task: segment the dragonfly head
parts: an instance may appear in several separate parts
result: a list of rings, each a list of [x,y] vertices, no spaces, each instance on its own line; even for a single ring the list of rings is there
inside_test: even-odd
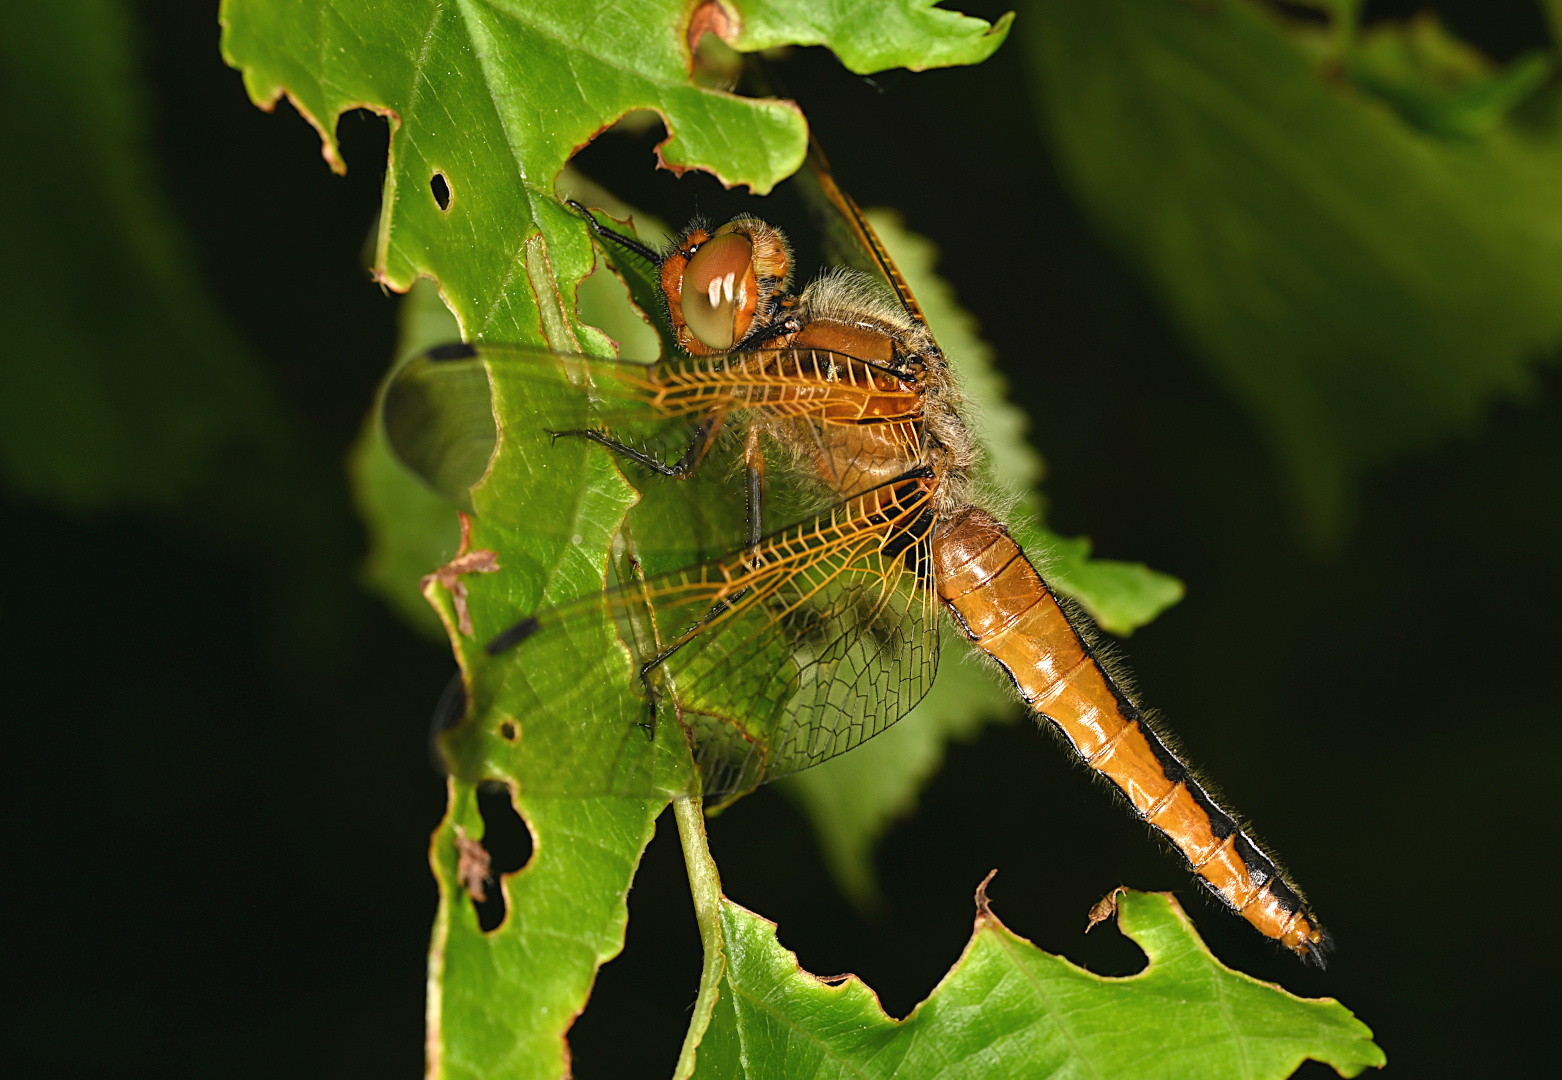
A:
[[[661,262],[661,283],[679,344],[693,354],[723,353],[739,346],[744,340],[762,334],[786,305],[785,291],[790,275],[790,249],[782,233],[757,219],[743,215],[712,232],[696,223]]]

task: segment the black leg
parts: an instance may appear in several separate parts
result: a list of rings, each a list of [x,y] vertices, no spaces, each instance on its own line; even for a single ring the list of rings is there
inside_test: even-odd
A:
[[[579,429],[549,432],[554,439],[562,437],[578,437],[588,439],[661,475],[681,480],[692,474],[703,460],[719,427],[720,415],[714,414],[702,421],[690,446],[676,462],[668,463],[640,449],[614,439],[605,432],[593,429]]]
[[[697,633],[687,632],[677,641],[643,663],[639,670],[639,677],[645,690],[650,708],[650,721],[639,725],[647,732],[648,737],[654,737],[657,710],[660,696],[651,679],[652,673],[685,646],[695,639]],[[715,603],[696,625],[696,629],[706,626],[726,611],[749,591],[746,586],[728,598]]]
[[[637,724],[644,732],[648,742],[654,741],[657,725],[657,718],[659,709],[660,695],[649,679],[649,672],[646,667],[642,667],[640,677],[646,692],[648,711],[647,719]]]

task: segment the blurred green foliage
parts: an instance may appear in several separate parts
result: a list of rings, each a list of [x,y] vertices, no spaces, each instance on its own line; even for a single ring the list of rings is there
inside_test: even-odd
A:
[[[1337,548],[1352,519],[1355,486],[1364,471],[1478,425],[1492,401],[1530,388],[1533,365],[1554,352],[1562,334],[1562,85],[1552,78],[1556,51],[1530,54],[1499,70],[1427,19],[1354,33],[1352,4],[1331,4],[1333,24],[1294,23],[1257,0],[1185,4],[1154,0],[1038,0],[1023,22],[1038,110],[1069,185],[1121,250],[1138,266],[1210,370],[1250,409],[1290,479],[1302,518],[1317,544]]]
[[[81,512],[135,506],[177,509],[196,496],[225,498],[221,478],[235,470],[272,470],[297,453],[291,419],[279,406],[255,355],[227,322],[198,274],[184,233],[148,157],[152,119],[135,64],[133,19],[117,0],[64,0],[28,9],[0,38],[6,70],[2,125],[7,143],[30,154],[0,171],[0,188],[10,209],[0,287],[5,307],[5,363],[0,366],[0,474],[11,491]],[[251,488],[231,499],[228,510],[246,514],[245,501],[280,494]]]
[[[643,8],[630,20],[602,20],[587,6],[568,3],[449,12],[439,6],[391,11],[338,6],[316,13],[254,0],[228,0],[223,9],[224,55],[244,72],[252,98],[268,107],[286,92],[322,132],[327,160],[337,162],[332,118],[362,102],[397,116],[376,260],[379,280],[407,289],[419,274],[434,277],[466,336],[604,355],[607,335],[575,321],[576,289],[595,262],[589,236],[551,189],[571,150],[606,125],[638,107],[659,109],[675,136],[658,151],[669,164],[701,167],[763,192],[800,165],[805,128],[790,103],[740,98],[688,85],[678,7]],[[469,608],[477,637],[463,635],[445,589],[435,590],[478,717],[497,707],[524,731],[506,741],[487,724],[467,723],[445,747],[453,766],[451,811],[436,840],[434,861],[442,897],[436,932],[430,1052],[441,1075],[484,1073],[495,1060],[541,1074],[557,1071],[558,1039],[585,1000],[596,968],[616,952],[626,918],[622,899],[667,793],[559,804],[538,791],[578,787],[643,709],[619,667],[609,628],[565,642],[566,654],[517,673],[473,648],[524,612],[603,589],[604,555],[637,497],[602,450],[574,440],[557,446],[533,418],[549,416],[550,387],[499,381],[493,386],[501,436],[493,464],[471,494],[473,548],[497,553],[498,576],[471,576]],[[461,886],[458,836],[483,832],[468,812],[477,782],[506,780],[547,858],[534,860],[511,897],[512,916],[494,935],[480,935]],[[980,58],[1001,42],[1004,30],[911,4],[905,32],[861,39],[898,42],[897,51],[859,52],[863,22],[819,5],[794,7],[817,40],[835,40],[865,63],[902,62],[916,51],[927,65]],[[377,542],[370,580],[407,564],[401,553],[441,541],[420,513],[401,514],[377,433],[367,434],[356,456],[361,501],[381,530],[402,536]],[[654,773],[677,772],[678,727],[668,724],[644,751]],[[558,904],[553,895],[599,895],[605,905]],[[523,1017],[495,1043],[495,1017]],[[634,534],[654,549],[658,533],[640,520]],[[766,8],[745,26],[764,38]],[[583,829],[592,834],[586,847],[563,841]],[[419,509],[428,505],[423,494],[403,491]]]

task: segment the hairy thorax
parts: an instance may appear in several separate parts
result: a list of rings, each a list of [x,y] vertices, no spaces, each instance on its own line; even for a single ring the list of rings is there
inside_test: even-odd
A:
[[[834,271],[807,287],[797,307],[798,328],[764,344],[808,351],[825,358],[826,370],[841,380],[872,381],[884,394],[867,393],[853,404],[861,415],[814,422],[783,423],[772,428],[772,434],[799,463],[807,463],[823,485],[838,496],[848,496],[925,467],[933,473],[927,479],[940,519],[970,500],[969,474],[978,461],[978,448],[962,415],[962,398],[946,361],[925,326],[909,318],[880,285],[855,271]],[[912,389],[918,390],[919,406],[909,414],[900,404]],[[848,370],[852,360],[863,362]]]

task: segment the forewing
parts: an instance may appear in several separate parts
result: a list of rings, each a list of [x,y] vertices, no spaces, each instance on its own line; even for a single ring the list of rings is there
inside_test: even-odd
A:
[[[383,397],[382,416],[389,443],[401,461],[439,492],[458,504],[469,499],[469,489],[483,480],[501,434],[495,416],[524,418],[529,430],[512,434],[551,441],[553,433],[603,427],[610,419],[626,439],[656,442],[684,437],[681,429],[692,422],[687,409],[673,414],[657,408],[654,398],[657,366],[568,355],[525,346],[483,343],[440,345],[404,365],[395,373]]]
[[[482,483],[501,439],[523,444],[526,459],[533,468],[546,469],[556,434],[594,430],[664,465],[691,464],[688,474],[674,480],[619,453],[620,466],[642,492],[655,485],[659,497],[635,513],[648,519],[637,530],[645,552],[676,551],[687,559],[707,557],[728,549],[748,535],[741,446],[750,422],[769,432],[766,502],[787,521],[818,510],[820,489],[851,490],[865,486],[858,459],[878,461],[887,451],[911,465],[920,453],[920,394],[891,372],[843,354],[813,349],[777,349],[703,357],[682,357],[646,364],[563,355],[529,347],[476,343],[440,347],[410,362],[396,373],[384,396],[383,420],[390,445],[409,468],[459,507],[472,510],[471,489]],[[520,418],[501,430],[494,417]],[[533,529],[544,533],[551,523],[538,520]]]
[[[385,393],[382,414],[388,441],[402,463],[455,505],[471,513],[473,491],[483,483],[502,439],[540,480],[561,461],[559,451],[581,437],[564,433],[592,430],[606,433],[654,459],[674,463],[699,441],[705,416],[699,407],[663,408],[659,366],[573,356],[520,346],[479,343],[443,346],[413,360],[397,371]],[[619,455],[616,460],[625,475],[642,491],[658,486],[656,512],[678,525],[675,530],[648,525],[640,530],[651,549],[677,551],[686,561],[726,550],[747,535],[746,507],[740,489],[731,485],[735,450],[730,437],[712,440],[709,457],[688,479],[672,481]],[[570,538],[571,516],[562,505],[557,514],[533,514],[517,525],[534,534]]]

